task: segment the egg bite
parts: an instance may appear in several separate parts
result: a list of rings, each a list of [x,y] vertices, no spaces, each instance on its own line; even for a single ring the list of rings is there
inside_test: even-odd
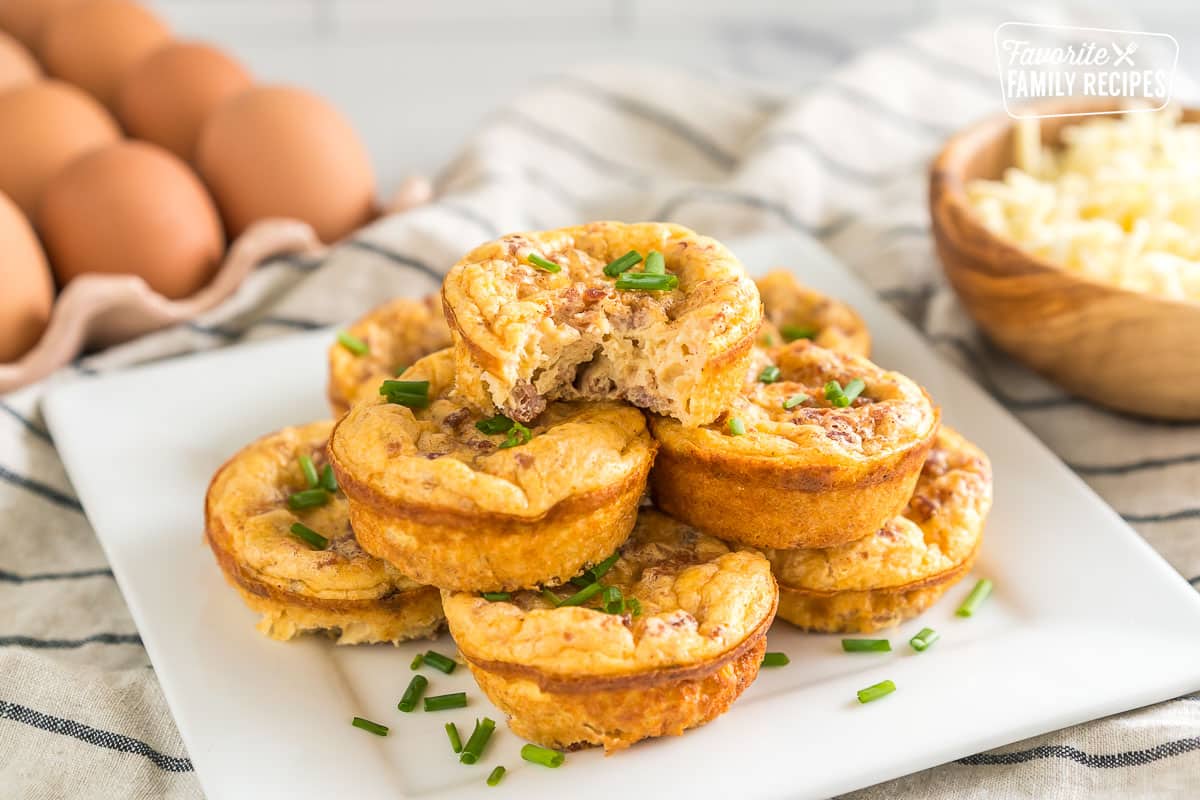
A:
[[[757,349],[743,389],[716,422],[692,429],[666,417],[653,417],[649,424],[661,448],[650,480],[657,507],[719,538],[748,545],[785,549],[835,546],[871,535],[906,506],[938,429],[940,413],[922,387],[903,375],[882,369],[866,359],[825,349],[803,339],[769,350]]]
[[[323,489],[332,485],[331,473],[326,473],[325,449],[333,424],[330,420],[284,429],[259,439],[236,454],[219,469],[210,483],[205,503],[205,537],[229,583],[234,586],[250,608],[263,616],[257,628],[271,639],[287,640],[305,632],[323,632],[335,636],[338,644],[397,642],[433,635],[444,622],[438,589],[412,581],[390,564],[366,554],[356,541],[351,527],[347,501],[340,492]],[[305,459],[309,459],[312,467],[307,476]],[[310,484],[316,474],[316,489]]]
[[[357,402],[335,427],[329,449],[331,463],[350,502],[351,519],[361,546],[421,582],[457,590],[511,590],[566,581],[587,565],[603,559],[625,540],[632,528],[656,449],[641,411],[618,402],[562,402],[549,404],[528,426],[501,416],[481,416],[454,391],[455,357],[448,348],[421,359],[395,381],[384,381],[373,400]]]
[[[855,310],[845,303],[805,286],[788,270],[776,269],[755,280],[763,303],[764,319],[759,336],[759,346],[768,349],[802,338],[807,339],[824,348],[865,358],[870,356],[871,339],[867,326]]]
[[[350,326],[328,349],[329,373],[327,392],[328,401],[335,418],[345,413],[359,393],[365,390],[368,395],[375,394],[382,379],[393,377],[426,355],[451,345],[450,334],[442,315],[439,297],[432,295],[421,299],[398,298],[376,307]]]
[[[943,425],[925,463],[914,493],[905,509],[871,536],[842,546],[807,550],[765,550],[780,586],[779,617],[808,631],[831,633],[869,633],[898,624],[923,612],[970,571],[979,549],[987,515],[992,505],[992,473],[987,455],[955,431]]]
[[[491,701],[507,715],[510,728],[521,737],[559,750],[601,745],[609,753],[650,737],[680,734],[723,714],[758,674],[766,647],[766,632],[777,610],[777,588],[768,563],[760,554],[736,550],[657,511],[644,509],[630,538],[614,555],[574,584],[557,591],[519,591],[505,600],[491,601],[475,593],[443,592],[450,631],[478,684]]]
[[[549,231],[513,234],[476,248],[451,269],[441,289],[445,314],[454,339],[460,393],[483,410],[496,410],[524,423],[538,416],[551,400],[622,400],[691,425],[712,422],[736,395],[761,321],[761,307],[757,290],[734,255],[720,243],[674,224],[597,222]]]

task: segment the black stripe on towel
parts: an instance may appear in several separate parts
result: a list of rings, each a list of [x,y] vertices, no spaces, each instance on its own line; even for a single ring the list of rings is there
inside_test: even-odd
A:
[[[0,647],[23,647],[33,649],[75,649],[92,644],[123,645],[142,645],[142,640],[138,634],[99,633],[80,639],[43,639],[25,636],[0,636]]]
[[[30,419],[23,415],[10,405],[2,400],[0,400],[0,411],[3,411],[17,421],[29,432],[35,436],[45,441],[50,442],[51,438],[50,434],[44,429],[37,425]]]
[[[83,509],[79,501],[75,498],[50,486],[17,474],[0,465],[0,480],[24,489],[32,493],[66,509],[82,513]]]
[[[414,269],[434,280],[439,282],[444,278],[443,274],[435,270],[427,264],[413,257],[395,252],[381,245],[361,239],[349,239],[342,244],[378,255],[396,264]]]
[[[1015,752],[995,754],[979,754],[960,759],[956,763],[969,766],[1015,765],[1035,760],[1055,758],[1069,760],[1086,767],[1108,769],[1141,766],[1167,758],[1185,754],[1200,748],[1200,737],[1187,737],[1140,750],[1134,750],[1111,754],[1090,754],[1067,745],[1045,745]]]
[[[1200,462],[1200,453],[1190,453],[1175,456],[1147,459],[1125,463],[1104,465],[1100,464],[1077,464],[1068,462],[1069,466],[1075,471],[1082,475],[1100,476],[1105,475],[1124,475],[1150,469],[1163,468]]]
[[[111,578],[113,574],[109,568],[97,568],[93,569],[61,572],[53,572],[29,574],[24,575],[0,569],[0,582],[20,584],[50,581],[57,581],[83,579],[95,577],[107,577]]]
[[[169,756],[157,751],[144,742],[121,734],[92,727],[76,721],[46,714],[18,704],[0,700],[0,718],[6,718],[42,730],[70,737],[101,748],[143,756],[165,772],[192,772],[194,768],[189,758]]]
[[[643,186],[650,182],[650,176],[625,164],[618,163],[596,152],[576,139],[513,109],[507,109],[494,115],[492,121],[507,125],[573,156],[591,167],[600,175],[620,179],[637,186]]]
[[[1182,509],[1170,512],[1143,514],[1122,514],[1122,519],[1129,523],[1134,524],[1165,523],[1191,519],[1200,518],[1200,507],[1194,508]]]
[[[756,210],[770,212],[790,227],[808,235],[823,238],[832,236],[845,227],[853,218],[849,216],[836,218],[821,225],[811,225],[798,218],[783,204],[761,197],[745,193],[707,187],[693,187],[682,191],[667,199],[653,216],[654,219],[669,220],[673,218],[681,207],[697,202],[710,202],[744,206]]]

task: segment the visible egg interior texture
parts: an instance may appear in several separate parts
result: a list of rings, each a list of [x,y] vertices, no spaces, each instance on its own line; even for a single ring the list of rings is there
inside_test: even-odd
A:
[[[186,161],[192,161],[196,141],[203,123],[223,101],[250,86],[252,78],[241,65],[221,50],[199,42],[172,42],[157,50],[137,64],[123,80],[117,98],[117,114],[124,128],[132,136],[160,145]]]
[[[8,34],[0,32],[0,91],[21,85],[31,83],[39,79],[42,73],[40,68],[33,56],[20,42]]]
[[[146,142],[124,141],[92,152],[72,162],[47,185],[36,221],[60,284],[65,285],[84,273],[131,274],[142,277],[152,289],[171,299],[185,298],[204,286],[215,273],[223,253],[224,241],[217,211],[201,183],[187,165],[164,149]]]
[[[229,235],[236,236],[257,220],[273,217],[295,218],[310,224],[323,242],[336,241],[367,222],[375,213],[374,182],[368,152],[347,120],[329,103],[307,91],[289,87],[267,86],[245,90],[221,105],[206,122],[196,149],[196,166],[215,196]]]
[[[45,183],[74,158],[90,150],[119,140],[120,132],[116,123],[103,107],[79,89],[59,81],[46,80],[0,92],[0,187],[32,220]]]
[[[42,249],[30,225],[16,204],[4,194],[0,192],[0,364],[16,361],[34,346],[47,326],[54,297],[53,281]]]
[[[40,39],[39,52],[43,64],[49,73],[79,86],[108,107],[114,110],[117,92],[122,79],[135,65],[169,40],[170,34],[165,24],[144,6],[131,0],[84,0],[63,9],[50,18]]]

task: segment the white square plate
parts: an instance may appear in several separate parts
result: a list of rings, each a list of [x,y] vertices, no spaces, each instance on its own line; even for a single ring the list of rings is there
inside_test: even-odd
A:
[[[202,500],[211,474],[233,452],[262,433],[324,416],[326,331],[188,357],[63,386],[46,398],[45,413],[76,489],[102,543],[155,667],[204,789],[212,800],[240,797],[473,798],[606,798],[650,795],[725,798],[817,797],[848,791],[1029,736],[1200,689],[1200,596],[1027,430],[953,367],[813,242],[790,236],[735,241],[733,248],[753,271],[791,264],[806,283],[855,305],[872,329],[876,361],[918,379],[943,406],[945,419],[990,453],[996,478],[996,500],[975,574],[920,619],[888,633],[896,650],[889,654],[842,654],[838,637],[803,635],[781,622],[770,632],[769,649],[789,653],[791,666],[766,670],[730,712],[712,724],[681,737],[644,743],[607,759],[595,751],[574,754],[555,772],[520,761],[520,741],[501,724],[481,764],[464,767],[453,757],[441,726],[451,720],[468,733],[476,715],[501,719],[461,668],[452,677],[431,673],[430,692],[469,691],[468,709],[429,715],[396,711],[413,655],[431,645],[337,648],[317,636],[281,645],[254,631],[255,617],[225,583],[202,539]],[[997,590],[976,618],[958,619],[952,612],[978,576],[992,577]],[[898,692],[870,705],[858,705],[854,691],[887,678],[896,681]],[[936,646],[919,656],[905,642],[926,624],[943,634]],[[350,726],[355,714],[392,726],[391,736],[380,739]],[[483,780],[497,763],[509,768],[500,794]],[[433,647],[453,653],[453,642],[444,635]]]

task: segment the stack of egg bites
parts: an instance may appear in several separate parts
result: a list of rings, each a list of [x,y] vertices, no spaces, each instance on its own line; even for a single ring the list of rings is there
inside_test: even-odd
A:
[[[612,752],[647,737],[678,734],[721,715],[757,676],[775,615],[808,631],[861,634],[897,624],[923,611],[971,569],[991,501],[991,470],[983,452],[941,423],[939,409],[918,383],[868,361],[869,333],[854,311],[799,284],[783,270],[752,282],[734,255],[719,242],[670,224],[603,222],[545,232],[510,235],[472,250],[450,270],[437,301],[394,300],[346,330],[330,350],[329,402],[340,419],[286,429],[249,445],[220,469],[207,492],[206,532],[219,564],[273,639],[324,630],[343,643],[394,642],[432,635],[445,622],[480,687],[523,738],[557,749],[599,745]]]

